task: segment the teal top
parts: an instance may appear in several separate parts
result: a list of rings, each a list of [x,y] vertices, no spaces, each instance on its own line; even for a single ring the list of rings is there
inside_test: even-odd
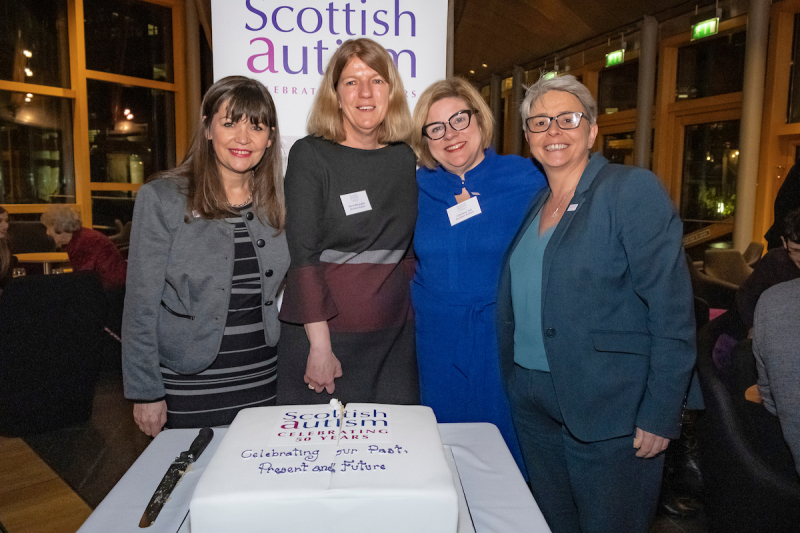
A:
[[[542,276],[543,256],[547,245],[557,225],[552,226],[540,236],[538,230],[540,223],[540,211],[529,226],[510,258],[511,291],[514,316],[518,318],[515,322],[514,341],[514,362],[524,368],[549,372],[550,368],[546,356],[542,330]]]

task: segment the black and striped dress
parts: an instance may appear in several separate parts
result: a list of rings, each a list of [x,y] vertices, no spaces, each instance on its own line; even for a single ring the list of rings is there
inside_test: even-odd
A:
[[[232,216],[224,220],[234,226],[235,260],[228,314],[220,350],[213,364],[201,373],[193,375],[181,375],[161,365],[161,372],[165,388],[168,408],[167,415],[167,428],[177,428],[229,425],[240,410],[247,407],[274,405],[276,397],[277,352],[275,347],[266,345],[262,312],[260,271],[255,249],[246,225],[241,216]]]

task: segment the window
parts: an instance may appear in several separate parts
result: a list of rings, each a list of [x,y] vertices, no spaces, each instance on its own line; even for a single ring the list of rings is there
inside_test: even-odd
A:
[[[127,86],[90,79],[87,83],[89,107],[89,130],[91,182],[100,182],[142,184],[146,178],[157,171],[175,166],[174,97],[172,93],[154,89]]]
[[[631,131],[617,134],[608,134],[603,136],[603,147],[602,154],[612,163],[634,165],[634,144],[635,132]]]
[[[0,3],[0,79],[15,82],[67,88],[70,82],[67,11],[67,0],[32,1],[28,0],[5,0]]]
[[[636,108],[638,91],[638,61],[630,61],[621,65],[601,70],[599,74],[598,85],[598,110],[600,114],[608,114]]]
[[[742,91],[743,85],[744,63],[746,31],[741,31],[727,35],[679,48],[676,93],[676,100],[700,98]]]
[[[710,222],[721,220],[732,216],[735,212],[739,153],[739,120],[725,121],[685,126],[683,170],[680,209],[681,218],[688,222],[685,226],[685,232],[693,231]]]
[[[172,56],[172,12],[170,8],[133,0],[83,0],[85,13],[86,69],[141,78],[171,82],[174,78]]]
[[[69,99],[0,90],[0,204],[28,204],[75,203],[75,190],[72,136],[72,103]]]

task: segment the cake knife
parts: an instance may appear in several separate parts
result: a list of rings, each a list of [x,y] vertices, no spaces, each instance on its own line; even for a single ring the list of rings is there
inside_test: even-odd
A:
[[[196,461],[213,438],[213,430],[209,428],[202,428],[188,450],[183,452],[172,462],[150,500],[143,514],[139,524],[139,528],[146,528],[153,524],[168,498],[191,464]]]

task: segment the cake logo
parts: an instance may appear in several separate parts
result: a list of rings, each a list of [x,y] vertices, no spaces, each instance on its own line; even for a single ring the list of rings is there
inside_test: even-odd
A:
[[[269,446],[284,446],[311,445],[325,443],[361,443],[389,442],[391,434],[391,409],[387,406],[373,408],[347,409],[343,410],[326,405],[298,408],[287,406],[279,418],[270,438]]]

